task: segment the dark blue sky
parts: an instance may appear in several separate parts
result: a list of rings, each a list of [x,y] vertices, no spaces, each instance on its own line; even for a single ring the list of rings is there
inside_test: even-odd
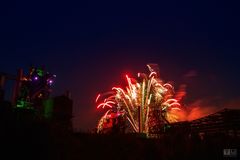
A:
[[[240,80],[239,69],[240,35],[239,8],[237,3],[217,1],[165,1],[156,3],[144,2],[132,2],[124,3],[116,2],[104,3],[100,1],[96,2],[92,1],[87,3],[64,1],[66,2],[56,1],[16,1],[18,2],[5,4],[1,14],[0,38],[1,42],[0,47],[1,59],[0,70],[15,74],[17,68],[21,67],[27,70],[30,64],[45,65],[49,70],[57,75],[55,90],[55,95],[61,94],[67,89],[71,90],[74,101],[75,124],[85,129],[90,128],[96,123],[96,115],[94,103],[95,95],[99,92],[108,90],[115,84],[122,83],[125,73],[135,76],[138,71],[146,71],[146,63],[158,63],[163,80],[175,82],[176,88],[181,84],[187,84],[187,93],[186,104],[199,99],[209,99],[218,104],[235,99],[239,99]],[[193,71],[198,74],[194,77],[186,78],[186,74]]]

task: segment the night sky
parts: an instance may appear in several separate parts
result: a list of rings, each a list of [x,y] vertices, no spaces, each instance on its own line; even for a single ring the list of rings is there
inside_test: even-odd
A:
[[[0,50],[1,56],[0,71],[16,74],[17,68],[23,68],[26,72],[30,65],[45,66],[51,72],[57,75],[53,95],[61,95],[66,90],[70,90],[74,101],[74,127],[83,130],[91,129],[95,126],[100,114],[96,111],[94,102],[97,93],[110,90],[113,85],[123,85],[125,81],[124,75],[136,76],[137,72],[147,72],[146,63],[157,63],[160,67],[160,74],[163,80],[172,82],[177,89],[182,84],[186,84],[187,93],[184,103],[186,107],[197,102],[206,106],[222,107],[230,104],[240,108],[240,84],[240,77],[239,73],[240,63],[240,36],[239,5],[226,1],[198,1],[164,1],[160,3],[140,2],[130,2],[126,3],[114,2],[103,3],[102,1],[85,3],[80,2],[60,1],[18,1],[13,3],[4,4],[1,10],[0,42]]]

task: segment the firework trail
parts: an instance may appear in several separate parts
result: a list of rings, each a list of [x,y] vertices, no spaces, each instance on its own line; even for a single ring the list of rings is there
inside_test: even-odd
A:
[[[96,97],[97,108],[106,108],[107,110],[100,120],[97,127],[99,133],[103,130],[104,121],[110,118],[113,112],[118,116],[125,116],[131,127],[134,132],[149,133],[152,126],[159,121],[162,123],[167,124],[178,121],[177,112],[181,106],[177,99],[174,99],[174,89],[172,85],[168,83],[164,83],[159,77],[159,70],[157,65],[153,64],[148,64],[147,66],[150,72],[149,75],[142,73],[138,73],[138,77],[135,79],[130,77],[126,74],[127,85],[125,90],[119,87],[113,87],[111,92],[100,94]],[[153,111],[158,111],[158,114],[152,114]],[[101,104],[97,102],[101,100]]]

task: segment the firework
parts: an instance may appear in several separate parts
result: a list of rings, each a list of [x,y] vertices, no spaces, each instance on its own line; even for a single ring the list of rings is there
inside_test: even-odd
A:
[[[142,73],[138,73],[138,77],[135,79],[130,77],[126,74],[127,85],[125,89],[118,87],[113,87],[111,92],[108,92],[104,94],[99,94],[96,99],[96,103],[98,103],[97,108],[103,108],[108,109],[104,115],[100,120],[97,127],[99,133],[104,129],[104,124],[108,119],[113,118],[113,113],[115,114],[114,118],[119,117],[126,117],[126,119],[129,123],[131,128],[134,132],[145,133],[147,134],[155,131],[157,126],[158,129],[165,124],[169,124],[178,120],[177,113],[181,106],[178,100],[174,99],[174,89],[172,85],[168,83],[164,83],[159,77],[159,71],[156,65],[149,64],[147,65],[150,72],[149,75]],[[101,100],[100,104],[97,102]]]

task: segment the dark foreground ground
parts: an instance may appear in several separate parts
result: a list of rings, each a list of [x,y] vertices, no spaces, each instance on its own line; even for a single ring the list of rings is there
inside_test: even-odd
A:
[[[105,135],[101,135],[82,133],[72,133],[61,127],[61,124],[51,123],[37,119],[32,120],[31,116],[24,115],[24,119],[9,111],[8,110],[1,111],[0,122],[0,138],[1,150],[0,159],[19,159],[23,160],[30,159],[34,160],[38,159],[45,160],[49,159],[54,160],[91,159],[136,159],[140,160],[145,159],[161,159],[159,160],[178,159],[180,160],[185,159],[239,159],[240,138],[232,136],[227,136],[223,134],[216,134],[207,136],[202,139],[196,135],[191,136],[177,132],[166,135],[158,139],[147,139],[138,135],[119,135],[115,134]],[[238,156],[234,158],[224,157],[223,153],[223,149],[238,149]]]

